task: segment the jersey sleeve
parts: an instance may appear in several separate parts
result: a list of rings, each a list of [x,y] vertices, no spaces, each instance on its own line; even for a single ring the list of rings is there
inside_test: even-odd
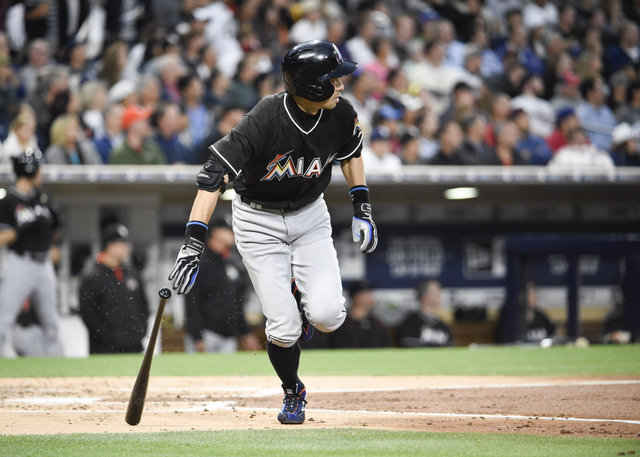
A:
[[[345,131],[346,139],[343,143],[341,148],[336,157],[336,160],[340,161],[356,157],[360,157],[363,145],[363,135],[361,131],[357,114],[351,103],[342,98],[340,102],[345,106],[344,113],[340,113],[344,116],[343,122],[345,126]]]
[[[8,197],[6,197],[0,200],[0,231],[5,230],[12,228],[16,228],[15,214],[14,210],[15,208]]]
[[[260,150],[263,140],[261,132],[258,123],[254,117],[249,113],[242,118],[242,119],[230,133],[219,140],[210,147],[211,155],[215,160],[222,164],[225,169],[230,173],[230,180],[235,179],[246,162],[250,157]]]

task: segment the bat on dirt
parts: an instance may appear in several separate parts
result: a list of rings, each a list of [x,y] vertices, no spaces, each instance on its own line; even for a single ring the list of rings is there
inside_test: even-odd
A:
[[[136,426],[140,422],[145,402],[154,350],[161,322],[162,317],[166,303],[171,296],[171,291],[167,288],[162,288],[159,292],[160,300],[155,319],[151,332],[149,342],[133,388],[130,397],[125,418],[127,424]]]

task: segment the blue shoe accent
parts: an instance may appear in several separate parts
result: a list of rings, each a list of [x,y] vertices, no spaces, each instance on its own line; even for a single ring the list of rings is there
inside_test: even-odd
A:
[[[277,417],[282,424],[302,424],[305,420],[306,392],[305,386],[301,384],[296,384],[295,389],[286,389],[283,387],[285,396],[284,396],[282,408]]]
[[[302,317],[302,322],[300,341],[305,342],[310,340],[313,336],[314,332],[314,328],[307,319],[305,314],[302,309],[301,300],[301,294],[298,288],[294,278],[292,278],[291,286],[291,290],[296,300],[297,305]]]

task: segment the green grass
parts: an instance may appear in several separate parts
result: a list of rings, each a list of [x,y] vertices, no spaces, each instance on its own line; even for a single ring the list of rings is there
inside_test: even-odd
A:
[[[414,456],[445,457],[497,457],[501,456],[562,457],[582,456],[587,457],[624,455],[632,451],[640,454],[640,440],[625,439],[558,437],[509,435],[410,432],[397,432],[351,429],[329,430],[307,430],[290,428],[281,430],[255,431],[175,432],[144,434],[94,434],[0,437],[0,448],[5,456],[20,457],[66,457],[81,456],[104,457],[145,456],[232,457],[308,456],[329,457],[333,456],[364,457]]]
[[[324,351],[312,350],[303,352],[300,371],[305,375],[505,375],[623,375],[640,374],[640,345],[627,346],[555,347],[547,349],[528,347],[497,347],[414,349],[352,350]],[[0,361],[0,377],[122,376],[135,376],[142,360],[142,354],[94,356],[80,359],[43,359],[23,358]],[[166,353],[154,358],[151,374],[158,376],[274,375],[273,371],[265,352],[252,353],[242,352],[234,354],[196,354]]]

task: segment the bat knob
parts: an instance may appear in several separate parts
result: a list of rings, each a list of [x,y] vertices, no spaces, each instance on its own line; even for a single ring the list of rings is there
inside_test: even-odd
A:
[[[159,292],[159,296],[164,299],[168,299],[170,298],[172,294],[170,289],[168,288],[161,288]]]

